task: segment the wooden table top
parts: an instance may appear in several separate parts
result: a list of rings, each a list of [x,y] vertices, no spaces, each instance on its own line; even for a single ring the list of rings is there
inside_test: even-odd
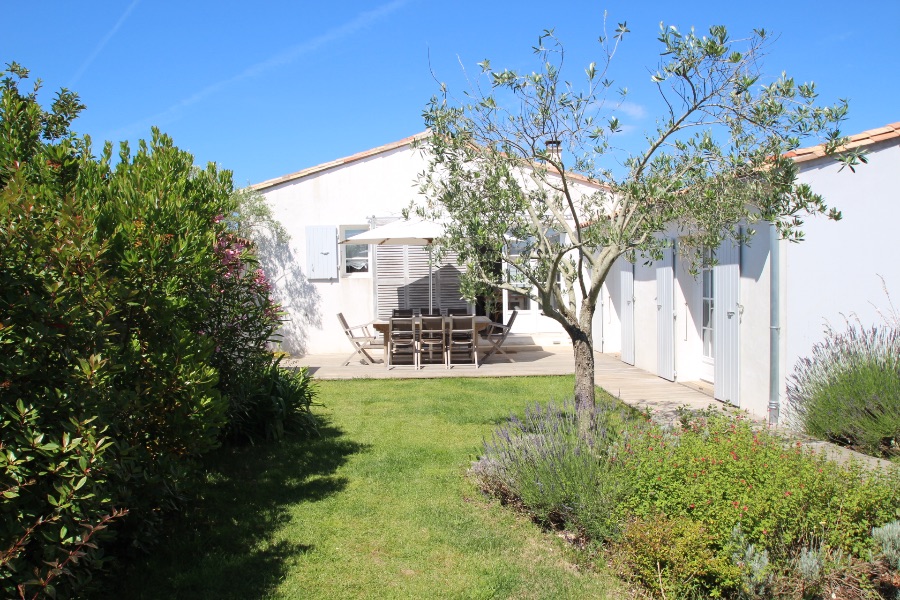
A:
[[[379,332],[384,334],[388,332],[390,325],[390,319],[377,319],[372,322],[372,327]],[[479,331],[489,326],[492,322],[490,318],[486,316],[475,316],[475,328]],[[444,316],[445,327],[450,321],[450,316]],[[421,316],[412,318],[418,323],[421,324]]]

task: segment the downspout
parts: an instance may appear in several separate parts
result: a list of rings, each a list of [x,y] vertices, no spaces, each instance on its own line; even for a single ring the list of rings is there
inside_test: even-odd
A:
[[[780,413],[781,364],[780,353],[780,281],[780,237],[776,226],[774,222],[769,224],[770,258],[770,370],[768,416],[768,422],[771,427],[778,424]]]

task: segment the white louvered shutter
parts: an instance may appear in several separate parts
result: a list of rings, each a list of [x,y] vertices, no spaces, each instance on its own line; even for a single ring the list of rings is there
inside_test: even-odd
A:
[[[338,270],[337,228],[333,226],[306,226],[306,252],[307,276],[310,280],[333,279],[337,278]]]
[[[740,247],[727,240],[717,249],[716,256],[718,263],[714,268],[714,330],[715,334],[714,353],[715,357],[714,398],[740,407],[740,327],[741,315],[740,294]]]
[[[664,248],[662,259],[656,263],[657,311],[657,375],[670,381],[674,381],[675,377],[674,348],[675,322],[674,299],[674,248]]]

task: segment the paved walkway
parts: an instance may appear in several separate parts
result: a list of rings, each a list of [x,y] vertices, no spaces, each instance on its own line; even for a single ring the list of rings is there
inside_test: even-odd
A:
[[[285,360],[282,365],[288,367],[306,366],[317,379],[332,380],[365,378],[374,379],[397,379],[459,377],[510,377],[552,375],[572,375],[574,371],[574,359],[571,347],[562,346],[540,349],[529,347],[518,351],[513,347],[507,349],[508,357],[494,355],[478,368],[468,365],[460,365],[448,370],[442,365],[426,365],[418,371],[408,366],[397,366],[387,369],[383,363],[368,365],[356,363],[341,367],[348,354],[315,355]],[[621,362],[617,355],[596,353],[595,358],[595,383],[627,404],[643,409],[649,409],[655,420],[662,423],[673,423],[677,418],[677,409],[684,406],[696,409],[702,409],[710,406],[723,407],[722,403],[714,400],[711,396],[686,385],[667,381],[655,375]],[[792,432],[781,430],[788,436],[840,462],[855,460],[873,468],[886,468],[892,466],[890,462],[863,455],[833,444],[800,436]],[[766,425],[763,421],[757,421],[762,428]]]

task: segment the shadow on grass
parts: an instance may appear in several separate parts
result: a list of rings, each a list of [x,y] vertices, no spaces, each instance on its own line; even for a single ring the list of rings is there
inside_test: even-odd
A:
[[[291,512],[305,503],[317,502],[343,490],[349,482],[335,473],[352,455],[365,450],[365,446],[346,439],[342,430],[320,420],[320,437],[304,440],[286,440],[280,444],[222,448],[206,461],[207,479],[185,512],[167,522],[159,544],[146,559],[131,562],[118,572],[106,595],[110,598],[166,599],[179,598],[238,598],[245,599],[266,597],[285,575],[293,558],[313,550],[315,540],[276,540],[275,533],[291,519]]]

